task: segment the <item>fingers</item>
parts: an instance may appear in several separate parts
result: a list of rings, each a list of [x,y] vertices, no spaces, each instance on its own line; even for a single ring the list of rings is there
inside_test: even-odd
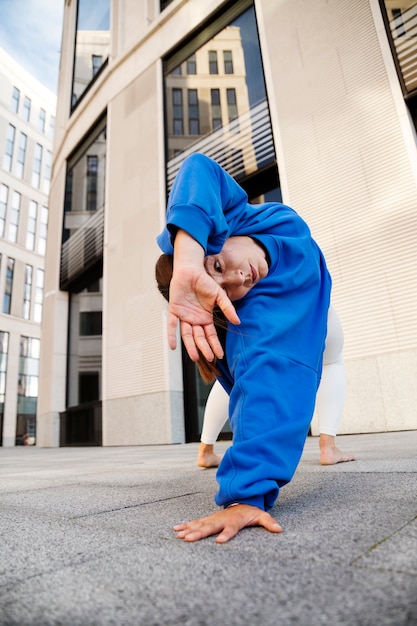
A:
[[[207,517],[174,526],[174,531],[177,532],[177,538],[182,539],[188,542],[194,542],[212,535],[216,534],[222,530],[222,525],[220,521],[215,519],[215,515]]]
[[[281,533],[282,529],[276,520],[268,513],[256,507],[242,504],[238,504],[213,514],[209,516],[174,526],[174,530],[177,534],[178,538],[188,542],[193,542],[217,534],[216,542],[221,544],[227,542],[235,536],[242,528],[250,526],[260,526],[273,533]]]
[[[170,349],[173,350],[176,348],[177,342],[177,333],[178,317],[173,314],[169,312],[168,317],[167,331],[168,333],[168,341]]]
[[[182,321],[180,322],[181,334],[185,347],[192,361],[198,361],[199,355],[197,347],[208,361],[213,361],[215,356],[221,359],[224,355],[223,349],[217,335],[214,325],[201,326],[197,325],[192,325]],[[172,348],[171,342],[170,347]]]
[[[227,319],[232,323],[237,325],[240,324],[240,320],[237,314],[234,306],[228,297],[223,289],[219,289],[219,291],[216,302],[219,307],[222,311]]]

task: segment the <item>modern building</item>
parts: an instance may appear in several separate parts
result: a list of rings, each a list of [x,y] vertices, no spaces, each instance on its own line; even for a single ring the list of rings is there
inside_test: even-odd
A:
[[[185,155],[198,151],[213,157],[230,172],[246,190],[251,201],[280,200],[294,207],[308,222],[327,259],[334,281],[333,302],[344,324],[348,395],[341,433],[355,433],[415,429],[417,393],[417,285],[414,276],[417,265],[417,3],[413,0],[184,0],[135,2],[67,0],[65,5],[47,255],[38,413],[38,446],[77,445],[127,445],[173,443],[198,439],[207,390],[181,348],[171,353],[166,342],[166,305],[155,287],[154,266],[159,252],[154,238],[162,230],[168,191]],[[312,434],[318,433],[313,419]]]
[[[56,97],[13,60],[4,50],[0,49],[0,148],[1,152],[0,173],[0,445],[9,446],[26,443],[34,444],[36,437],[36,413],[39,381],[40,339],[44,284],[44,276],[48,215],[48,199],[52,162],[52,143],[56,105]]]

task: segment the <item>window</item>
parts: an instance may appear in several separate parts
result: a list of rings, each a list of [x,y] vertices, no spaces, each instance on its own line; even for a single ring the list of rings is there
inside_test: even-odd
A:
[[[209,51],[209,71],[210,75],[217,75],[218,73],[217,51]]]
[[[9,124],[7,132],[6,141],[5,152],[3,162],[3,167],[6,171],[11,172],[12,166],[12,162],[14,146],[16,129],[12,124]]]
[[[37,268],[36,273],[35,295],[34,312],[33,318],[35,322],[41,323],[42,319],[43,298],[44,288],[44,270]]]
[[[21,195],[19,192],[13,191],[11,208],[8,227],[7,232],[7,239],[15,244],[17,241],[19,220],[20,214],[21,199]]]
[[[48,138],[52,141],[54,136],[55,122],[55,117],[51,116],[50,119],[49,127]]]
[[[187,74],[190,75],[196,75],[197,71],[196,60],[196,55],[194,54],[187,59]]]
[[[68,342],[68,351],[72,354],[68,364],[67,375],[68,407],[87,402],[100,401],[100,381],[102,365],[102,279],[98,278],[86,284],[86,288],[78,293],[70,293],[69,300],[69,312],[70,320]],[[85,358],[88,351],[88,359]]]
[[[40,214],[40,218],[39,233],[37,245],[37,252],[44,256],[46,253],[47,229],[48,223],[48,207],[42,206]]]
[[[17,114],[18,113],[20,97],[20,90],[15,87],[13,88],[12,97],[11,108],[12,112]]]
[[[78,0],[75,51],[71,106],[74,108],[101,70],[106,64],[108,59],[110,46],[110,8],[111,0],[96,0],[92,2],[88,0]]]
[[[35,246],[36,227],[37,219],[37,212],[38,206],[35,201],[31,200],[29,204],[28,216],[26,238],[26,248],[30,250],[34,250]]]
[[[230,88],[226,90],[227,96],[228,111],[229,123],[238,117],[236,99],[236,91],[234,88]]]
[[[24,177],[24,169],[26,153],[27,141],[27,135],[21,132],[18,148],[18,152],[15,171],[17,177],[21,179]]]
[[[213,132],[222,127],[221,109],[220,98],[220,89],[211,89],[211,100],[212,128]]]
[[[103,57],[98,55],[93,54],[92,57],[92,64],[93,78],[97,74],[103,62]]]
[[[199,126],[199,115],[198,94],[196,89],[188,89],[188,104],[189,126],[189,135],[200,135]]]
[[[6,216],[7,211],[8,195],[9,190],[7,186],[3,184],[0,184],[0,237],[4,236]]]
[[[45,166],[43,184],[43,189],[44,193],[49,194],[50,186],[51,174],[52,154],[48,149],[46,152],[45,162]]]
[[[272,187],[278,185],[275,151],[272,134],[255,13],[251,0],[239,0],[239,2],[227,3],[227,10],[221,10],[187,41],[179,42],[178,46],[164,61],[164,76],[167,129],[168,191],[181,164],[180,155],[186,156],[191,152],[200,151],[215,159],[242,183],[244,178],[257,176],[261,169],[270,168]],[[191,87],[197,91],[199,96],[198,129],[195,114],[191,113],[190,120],[195,120],[184,136],[181,92]],[[174,70],[195,57],[196,76],[174,76]],[[237,171],[233,167],[240,161],[232,156],[238,153],[242,155],[243,167],[241,161]],[[222,66],[219,74],[218,61],[220,55]]]
[[[184,135],[183,122],[183,108],[182,93],[182,89],[173,88],[172,92],[173,106],[173,135]]]
[[[14,267],[15,260],[11,258],[8,258],[6,273],[6,279],[4,295],[3,302],[3,313],[10,314],[11,310],[11,302],[13,285]]]
[[[32,176],[32,186],[39,189],[40,183],[40,178],[42,162],[43,147],[39,144],[36,144],[34,158]]]
[[[102,311],[85,311],[80,313],[80,328],[79,332],[80,336],[97,336],[102,334]]]
[[[227,74],[232,74],[234,73],[233,66],[232,51],[225,51],[223,52],[224,62],[224,73]]]
[[[38,130],[42,133],[46,132],[45,131],[46,121],[46,111],[42,108],[41,108],[39,113],[39,117]]]
[[[0,445],[2,445],[3,420],[4,414],[4,410],[6,390],[6,379],[7,365],[8,349],[8,345],[9,333],[0,330]]]
[[[40,339],[27,337],[22,336],[20,343],[20,352],[18,382],[17,411],[16,438],[16,444],[30,443],[31,444],[35,443],[36,427],[36,411],[38,394],[39,376]]]
[[[30,319],[31,294],[32,286],[33,267],[29,265],[25,265],[25,274],[24,283],[23,298],[22,315],[23,319],[28,320]]]
[[[87,155],[87,190],[86,207],[87,211],[96,211],[97,207],[97,186],[98,164],[98,157],[95,155]]]
[[[31,103],[31,99],[26,96],[25,95],[23,106],[23,112],[22,116],[24,120],[25,121],[29,122],[30,121]]]
[[[94,278],[89,273],[100,273],[103,260],[103,245],[105,194],[106,144],[106,118],[104,117],[97,124],[92,131],[85,139],[67,165],[67,170],[64,201],[64,216],[61,253],[60,282],[61,289],[65,290],[78,291],[83,287],[79,284]]]

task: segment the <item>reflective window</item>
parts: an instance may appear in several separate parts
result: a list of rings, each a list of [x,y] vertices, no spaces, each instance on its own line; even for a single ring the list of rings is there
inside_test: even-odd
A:
[[[39,118],[38,127],[39,131],[43,133],[45,132],[46,118],[46,112],[45,110],[41,108],[39,114]]]
[[[72,98],[72,107],[74,107],[91,83],[99,71],[108,59],[110,44],[110,0],[78,0],[77,21],[74,62]]]
[[[39,231],[37,245],[37,252],[44,256],[46,253],[47,229],[48,225],[48,207],[42,206],[40,214],[40,218]]]
[[[16,128],[11,124],[9,124],[7,131],[5,150],[3,161],[3,167],[5,170],[10,172],[12,168],[12,164],[14,145],[15,140]]]
[[[417,91],[417,4],[416,0],[384,0],[385,9],[386,13],[384,17],[388,20],[388,33],[391,38],[396,55],[396,59],[400,73],[404,91],[408,93]]]
[[[102,362],[102,278],[89,283],[80,293],[70,293],[70,316],[68,353],[70,354],[67,377],[68,395],[68,406],[72,407],[87,402],[100,400],[100,385]],[[89,392],[87,387],[89,382],[93,385]]]
[[[101,120],[92,134],[84,141],[72,160],[68,163],[65,190],[63,236],[63,242],[61,252],[61,289],[67,289],[72,281],[81,277],[95,264],[99,263],[103,254],[103,241],[105,189],[106,155],[106,133],[105,120]]]
[[[38,188],[40,187],[40,179],[42,163],[43,148],[41,144],[36,144],[33,163],[32,179],[31,183],[33,187]]]
[[[13,286],[14,266],[15,260],[9,257],[7,261],[6,275],[6,279],[4,295],[3,300],[3,313],[10,314],[11,310],[11,302]]]
[[[31,99],[25,96],[23,105],[23,109],[22,116],[24,120],[28,122],[30,121],[31,103]]]
[[[26,320],[30,320],[31,295],[32,287],[33,267],[29,265],[26,265],[25,268],[24,282],[23,295],[22,318]]]
[[[21,195],[19,192],[13,191],[10,212],[9,221],[7,231],[7,239],[15,244],[17,242],[19,221],[20,215],[21,199]]]
[[[45,166],[43,184],[43,189],[44,193],[49,194],[50,187],[51,173],[52,159],[52,155],[51,151],[47,150],[46,152],[45,161]]]
[[[257,29],[255,11],[250,2],[241,1],[228,11],[229,18],[225,17],[222,11],[214,22],[209,24],[189,42],[180,46],[165,62],[165,81],[168,158],[168,190],[171,185],[183,159],[192,152],[202,152],[213,158],[240,182],[264,168],[271,167],[271,180],[265,185],[271,189],[277,186],[278,174]],[[189,76],[190,58],[197,74]],[[266,191],[263,179],[258,195]],[[245,5],[250,7],[239,14],[239,8]]]
[[[8,195],[9,190],[7,186],[2,183],[0,185],[0,237],[4,236],[6,216],[7,209]]]
[[[21,132],[19,141],[17,158],[16,162],[15,171],[17,177],[21,179],[24,177],[24,168],[26,155],[27,141],[27,135]]]
[[[30,250],[34,250],[35,246],[36,227],[37,219],[37,210],[38,206],[35,201],[31,200],[29,204],[28,216],[27,225],[26,240],[25,244],[26,248]]]
[[[43,296],[44,290],[44,270],[37,268],[36,273],[35,294],[34,309],[34,313],[33,317],[34,321],[40,323],[42,320]]]
[[[0,330],[0,446],[2,444],[3,421],[5,400],[6,388],[7,356],[8,358],[8,345],[9,333]]]
[[[16,444],[25,445],[32,445],[35,443],[36,431],[36,413],[38,393],[39,377],[40,339],[27,337],[22,336],[20,344],[20,353],[18,383],[17,411],[16,434]]]
[[[11,109],[13,113],[18,113],[20,97],[20,91],[15,86],[13,89],[12,96]]]

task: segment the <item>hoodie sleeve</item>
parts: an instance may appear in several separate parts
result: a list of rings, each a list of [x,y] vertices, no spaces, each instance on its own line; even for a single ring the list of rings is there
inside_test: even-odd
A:
[[[247,195],[231,176],[220,167],[216,162],[202,154],[193,154],[185,159],[177,175],[169,197],[166,219],[166,227],[157,240],[162,251],[168,254],[172,254],[175,235],[178,229],[184,230],[200,243],[206,254],[212,254],[220,251],[225,241],[234,231],[234,226],[238,220],[240,211],[247,203]]]

